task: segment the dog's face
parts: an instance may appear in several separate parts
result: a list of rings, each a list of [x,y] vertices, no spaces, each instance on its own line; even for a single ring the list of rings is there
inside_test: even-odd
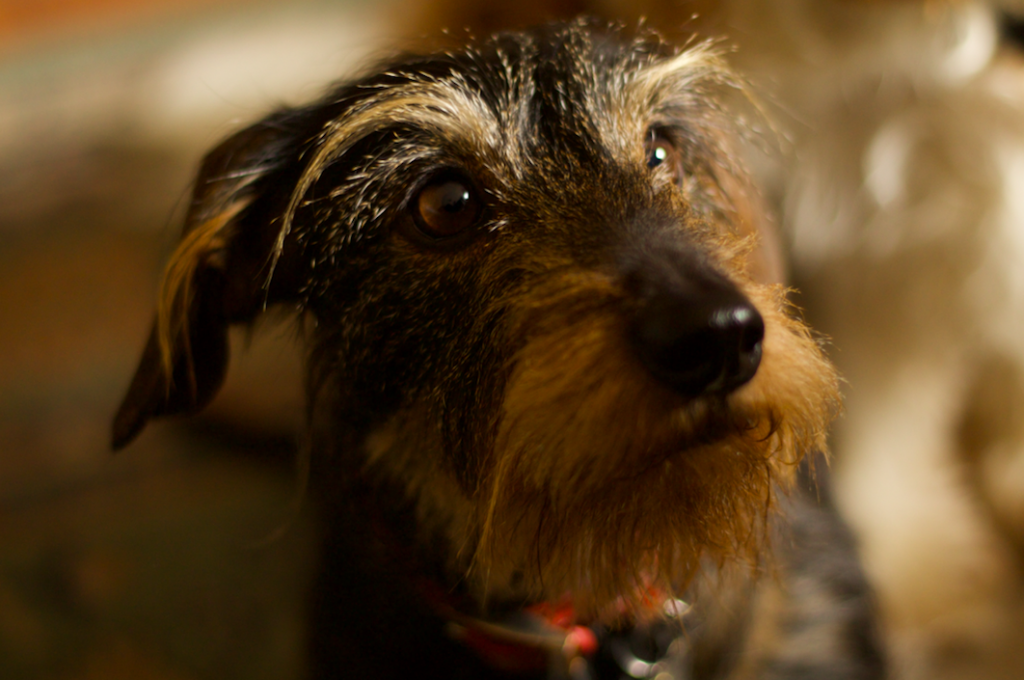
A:
[[[397,61],[305,108],[282,111],[231,138],[208,156],[200,174],[182,245],[168,269],[157,327],[115,426],[115,443],[127,443],[151,416],[200,409],[215,393],[225,372],[227,325],[249,321],[269,304],[294,305],[307,317],[312,452],[358,476],[400,486],[413,508],[422,545],[443,545],[445,566],[481,597],[551,599],[568,593],[582,614],[607,613],[622,601],[639,605],[652,585],[669,592],[684,586],[704,558],[720,560],[757,552],[774,482],[810,449],[820,448],[835,395],[835,378],[805,329],[789,316],[762,220],[730,151],[735,128],[718,103],[731,86],[711,51],[702,46],[676,53],[650,36],[623,42],[620,36],[577,23],[493,38],[460,51]]]

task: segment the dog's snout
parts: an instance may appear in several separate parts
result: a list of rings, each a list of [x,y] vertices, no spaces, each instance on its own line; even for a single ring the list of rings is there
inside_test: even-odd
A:
[[[691,397],[709,394],[726,394],[738,388],[753,378],[760,364],[765,327],[762,317],[754,306],[728,281],[698,280],[670,287],[659,288],[640,298],[634,323],[634,340],[639,358],[655,377],[681,394]]]

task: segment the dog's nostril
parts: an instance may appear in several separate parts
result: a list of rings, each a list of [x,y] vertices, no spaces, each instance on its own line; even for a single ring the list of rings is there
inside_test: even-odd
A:
[[[684,395],[723,394],[733,391],[753,378],[760,364],[765,327],[761,316],[753,305],[734,289],[723,287],[693,295],[658,294],[642,303],[636,320],[635,339],[640,358],[656,377]]]

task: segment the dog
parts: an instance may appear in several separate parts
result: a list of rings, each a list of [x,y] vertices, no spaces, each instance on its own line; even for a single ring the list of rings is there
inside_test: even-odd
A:
[[[312,677],[535,678],[880,678],[886,668],[874,627],[873,602],[850,534],[814,480],[823,481],[827,427],[837,408],[837,377],[817,341],[788,302],[771,222],[737,157],[744,98],[712,46],[700,42],[678,51],[653,34],[578,20],[474,41],[457,49],[399,56],[304,107],[282,109],[220,143],[201,163],[182,239],[165,272],[154,328],[113,427],[114,447],[123,448],[152,418],[198,412],[215,396],[228,368],[228,327],[253,323],[270,307],[294,309],[307,349],[307,458],[310,495],[323,523],[321,569],[310,602]]]

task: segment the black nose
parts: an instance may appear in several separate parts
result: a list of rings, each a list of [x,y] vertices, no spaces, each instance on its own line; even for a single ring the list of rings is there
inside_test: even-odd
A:
[[[634,340],[639,358],[654,376],[681,394],[692,397],[708,394],[727,394],[753,379],[760,363],[765,329],[763,319],[754,306],[728,280],[702,279],[649,292],[641,298],[635,321]]]

